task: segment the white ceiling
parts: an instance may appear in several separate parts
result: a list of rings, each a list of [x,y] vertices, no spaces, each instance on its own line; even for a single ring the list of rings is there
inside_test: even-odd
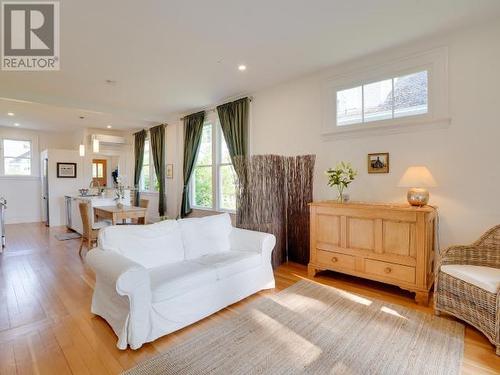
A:
[[[0,125],[11,126],[14,120],[6,115],[7,110],[26,117],[20,126],[51,130],[68,130],[88,125],[77,116],[84,110],[94,112],[91,126],[102,127],[110,121],[117,128],[137,128],[146,123],[165,120],[176,114],[204,107],[228,98],[247,93],[347,60],[422,37],[499,16],[500,0],[217,0],[156,0],[131,1],[127,0],[62,0],[61,5],[61,70],[57,72],[0,72],[0,97],[23,100],[40,104],[16,103],[0,99]],[[247,71],[239,73],[237,66],[241,63],[247,64]],[[105,84],[106,79],[117,80],[115,85]]]

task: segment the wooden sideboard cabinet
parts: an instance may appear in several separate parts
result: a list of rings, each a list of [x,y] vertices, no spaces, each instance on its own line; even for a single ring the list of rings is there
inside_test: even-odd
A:
[[[308,267],[309,276],[314,277],[318,271],[331,270],[399,286],[399,287],[416,293],[415,299],[418,304],[428,304],[429,292],[434,280],[434,245],[436,209],[430,206],[418,207],[396,204],[340,203],[328,201],[310,203],[310,261]]]

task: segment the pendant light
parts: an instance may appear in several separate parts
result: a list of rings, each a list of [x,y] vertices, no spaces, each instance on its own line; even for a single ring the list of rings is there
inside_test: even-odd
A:
[[[79,147],[79,153],[80,157],[84,157],[85,155],[85,146],[84,144],[80,144]]]

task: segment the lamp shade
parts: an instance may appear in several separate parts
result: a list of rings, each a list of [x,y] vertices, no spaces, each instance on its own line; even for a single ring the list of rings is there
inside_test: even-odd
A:
[[[406,171],[400,180],[398,184],[399,187],[417,188],[421,188],[434,187],[438,185],[429,170],[424,166],[410,166]]]

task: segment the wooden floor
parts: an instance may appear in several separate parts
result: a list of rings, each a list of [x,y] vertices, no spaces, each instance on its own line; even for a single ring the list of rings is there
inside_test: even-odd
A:
[[[121,351],[116,348],[116,337],[104,320],[91,314],[89,310],[94,279],[91,271],[86,267],[78,256],[79,240],[57,241],[53,235],[66,231],[64,228],[48,229],[41,224],[7,225],[7,249],[0,257],[0,374],[117,374],[158,353],[189,336],[194,332],[224,319],[228,319],[237,314],[244,305],[268,293],[274,293],[291,285],[301,279],[308,278],[305,266],[288,263],[275,270],[277,290],[264,292],[229,307],[199,323],[146,345],[137,351]],[[313,279],[318,282],[334,286],[372,298],[377,298],[432,314],[431,307],[419,307],[413,303],[411,294],[392,287],[334,273],[324,273]],[[465,341],[465,355],[462,373],[469,374],[500,374],[500,360],[487,340],[474,329],[467,327]]]

